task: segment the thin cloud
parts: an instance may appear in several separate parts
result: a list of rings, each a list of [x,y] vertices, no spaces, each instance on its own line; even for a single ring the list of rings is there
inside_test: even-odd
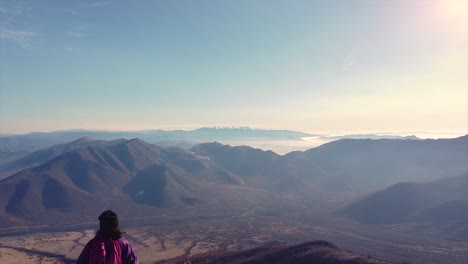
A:
[[[53,7],[51,8],[47,8],[49,11],[61,14],[70,15],[77,15],[79,13],[78,10],[70,8],[57,8]]]
[[[11,41],[16,43],[23,48],[27,48],[31,46],[31,43],[34,37],[38,35],[36,32],[21,30],[1,29],[0,30],[0,40],[5,41]]]
[[[82,10],[92,8],[96,8],[103,7],[108,5],[112,2],[110,1],[94,1],[90,2],[80,3],[72,7],[66,8],[62,8],[52,7],[48,8],[48,10],[54,12],[64,14],[76,15],[80,13]]]
[[[67,31],[66,32],[67,35],[74,38],[82,38],[86,36],[85,30],[86,32],[86,27],[84,26],[80,26],[78,27],[77,27],[70,29]]]
[[[93,8],[106,6],[110,4],[110,1],[96,1],[92,2],[82,3],[81,6],[87,8]]]
[[[353,69],[356,65],[356,57],[354,53],[355,52],[350,52],[344,59],[342,65],[342,70],[346,72],[352,71]]]
[[[3,26],[12,24],[16,19],[24,14],[25,10],[24,4],[23,1],[14,1],[16,2],[8,3],[0,2],[0,25],[4,25]]]

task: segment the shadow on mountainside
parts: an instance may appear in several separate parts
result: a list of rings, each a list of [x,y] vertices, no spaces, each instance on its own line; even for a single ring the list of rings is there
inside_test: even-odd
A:
[[[369,256],[362,255],[340,249],[330,242],[324,241],[312,241],[295,245],[272,246],[260,247],[238,252],[217,252],[198,255],[190,258],[184,257],[180,257],[168,260],[158,262],[155,264],[184,264],[188,263],[193,264],[210,264],[221,263],[226,264],[230,263],[257,264],[280,264],[287,263],[304,264],[308,263],[321,264],[395,264],[391,262],[375,259]]]

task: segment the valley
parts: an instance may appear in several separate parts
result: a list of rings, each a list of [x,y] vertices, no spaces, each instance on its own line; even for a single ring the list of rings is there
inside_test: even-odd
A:
[[[463,212],[466,202],[468,182],[465,174],[468,169],[468,136],[444,140],[382,139],[342,139],[302,152],[298,151],[282,155],[246,146],[235,147],[218,143],[202,143],[187,150],[175,147],[162,147],[137,139],[96,140],[86,137],[40,150],[0,166],[5,171],[13,171],[11,175],[0,181],[0,263],[74,263],[84,245],[92,238],[97,227],[97,215],[110,208],[117,212],[126,237],[134,246],[142,263],[153,263],[175,258],[191,258],[201,253],[234,252],[265,246],[276,246],[287,251],[289,245],[320,240],[328,241],[338,247],[334,254],[358,254],[397,263],[431,264],[440,263],[462,264],[468,262],[468,238],[464,230],[467,225]],[[415,183],[401,183],[402,179],[413,180]],[[273,254],[278,254],[275,248],[271,248]]]
[[[241,215],[228,217],[196,218],[189,218],[173,221],[169,219],[165,221],[157,217],[142,219],[122,219],[122,226],[126,231],[125,237],[132,243],[142,263],[151,263],[180,256],[187,257],[206,252],[235,251],[266,245],[307,242],[313,240],[328,240],[341,248],[365,255],[400,263],[405,262],[417,264],[429,264],[444,263],[463,264],[468,260],[468,243],[451,241],[405,232],[396,227],[392,228],[383,228],[355,223],[341,217],[305,211],[301,212],[290,212],[282,216],[267,215],[260,209],[250,208]],[[89,223],[78,227],[67,227],[68,230],[55,231],[51,228],[47,231],[36,231],[32,229],[28,233],[19,235],[1,235],[0,240],[0,263],[73,263],[86,243],[94,236],[93,223]]]

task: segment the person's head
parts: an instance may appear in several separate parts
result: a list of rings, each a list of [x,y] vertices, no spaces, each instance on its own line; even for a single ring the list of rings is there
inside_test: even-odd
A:
[[[107,210],[102,213],[99,217],[100,227],[99,234],[105,236],[109,237],[113,239],[118,239],[122,237],[122,231],[118,228],[119,224],[119,221],[116,213],[111,210]]]

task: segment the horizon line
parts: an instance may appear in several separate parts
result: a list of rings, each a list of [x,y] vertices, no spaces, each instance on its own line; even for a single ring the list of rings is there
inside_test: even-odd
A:
[[[86,132],[140,132],[163,131],[167,132],[182,131],[193,131],[206,128],[217,129],[248,129],[255,130],[278,131],[289,131],[310,134],[313,136],[326,136],[328,137],[339,136],[374,135],[379,136],[416,136],[423,139],[426,138],[438,138],[436,137],[419,137],[418,135],[449,135],[454,137],[458,137],[468,135],[468,131],[440,131],[435,130],[427,131],[383,131],[348,131],[334,132],[330,131],[312,132],[300,130],[283,128],[282,129],[274,128],[262,128],[250,126],[224,125],[220,126],[190,126],[191,128],[185,129],[181,128],[189,126],[164,126],[158,128],[136,129],[123,130],[119,129],[90,129],[78,128],[62,129],[42,131],[30,131],[22,133],[13,133],[0,131],[0,136],[18,136],[36,133],[53,133],[81,131]],[[172,127],[172,129],[168,128]]]

